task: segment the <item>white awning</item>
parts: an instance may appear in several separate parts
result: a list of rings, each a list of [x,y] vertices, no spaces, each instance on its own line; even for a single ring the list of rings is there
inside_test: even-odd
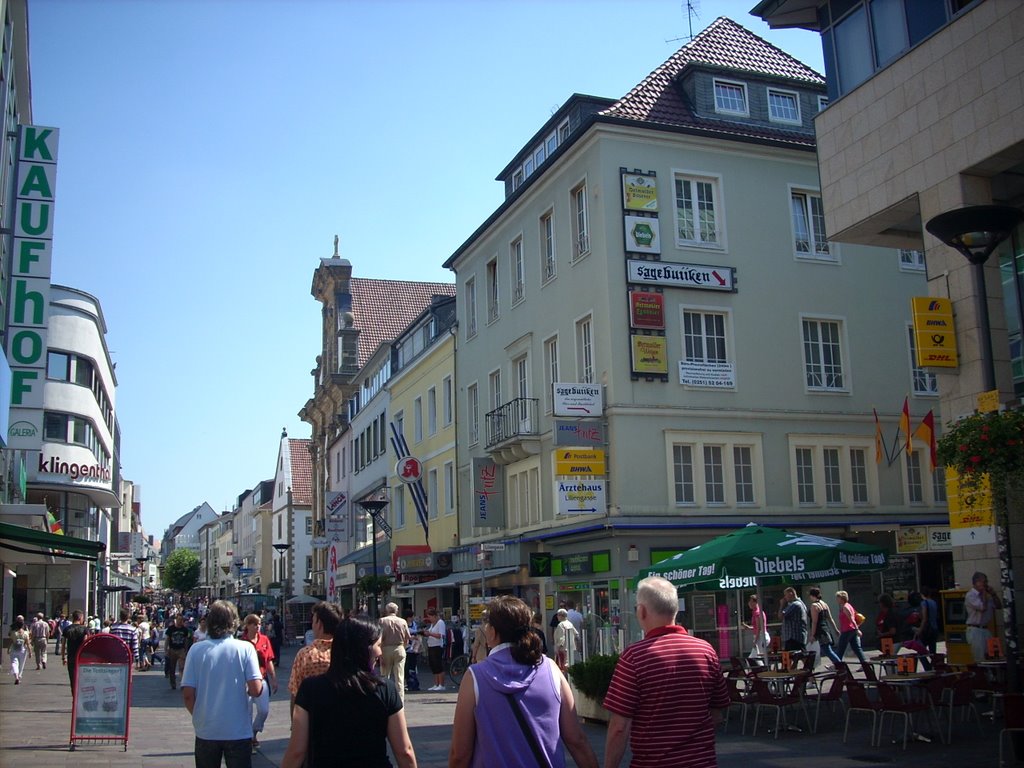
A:
[[[442,578],[427,582],[408,585],[409,589],[450,588],[464,583],[486,579],[506,574],[518,570],[518,566],[505,567],[488,569],[483,571],[465,571],[450,574]]]

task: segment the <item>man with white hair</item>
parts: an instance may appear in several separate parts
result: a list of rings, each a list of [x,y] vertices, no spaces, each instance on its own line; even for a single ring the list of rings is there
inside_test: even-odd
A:
[[[645,634],[644,639],[627,647],[619,658],[604,704],[612,714],[606,737],[605,768],[618,768],[628,739],[633,757],[630,768],[657,768],[668,765],[685,765],[689,768],[714,768],[716,764],[714,729],[722,721],[730,699],[718,656],[709,643],[692,636],[675,622],[678,606],[677,590],[672,583],[657,575],[640,580],[636,593],[636,616]]]
[[[381,635],[381,673],[384,678],[393,677],[401,701],[404,706],[406,647],[411,640],[409,628],[406,620],[398,615],[399,606],[393,602],[389,602],[385,607],[385,615],[380,619]]]

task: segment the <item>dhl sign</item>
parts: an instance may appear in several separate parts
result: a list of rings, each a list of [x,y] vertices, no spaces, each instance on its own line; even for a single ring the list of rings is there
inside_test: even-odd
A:
[[[601,449],[560,449],[555,451],[555,476],[600,476],[606,473],[605,451]]]
[[[951,300],[945,298],[925,297],[914,297],[911,299],[916,359],[917,365],[921,367],[958,367],[958,354]]]

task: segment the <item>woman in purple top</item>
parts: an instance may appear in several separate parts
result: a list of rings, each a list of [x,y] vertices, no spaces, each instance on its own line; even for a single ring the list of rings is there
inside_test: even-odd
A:
[[[449,763],[449,768],[517,768],[524,765],[537,765],[561,768],[565,766],[563,742],[580,768],[598,768],[597,759],[579,724],[572,694],[567,681],[552,660],[542,654],[540,640],[530,631],[531,611],[522,600],[508,595],[496,598],[489,603],[483,631],[490,652],[485,660],[470,667],[459,692],[455,713]]]

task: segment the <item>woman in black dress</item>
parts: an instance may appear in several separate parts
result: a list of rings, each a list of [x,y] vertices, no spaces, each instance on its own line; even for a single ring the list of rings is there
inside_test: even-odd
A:
[[[408,733],[402,704],[392,679],[380,679],[375,670],[381,651],[381,632],[377,623],[350,617],[340,623],[334,634],[330,665],[326,674],[308,678],[303,681],[296,695],[292,719],[291,739],[280,768],[343,768],[350,766],[364,768],[391,768],[385,745],[389,743],[400,768],[416,768],[416,759]],[[339,741],[339,724],[344,724],[346,733],[343,746]]]

